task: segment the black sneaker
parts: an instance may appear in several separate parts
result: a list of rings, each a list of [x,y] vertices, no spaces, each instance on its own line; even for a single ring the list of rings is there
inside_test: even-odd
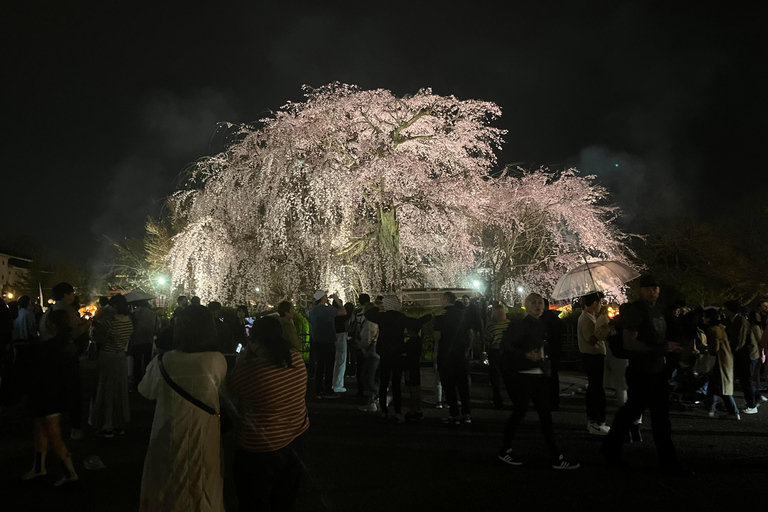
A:
[[[557,459],[553,461],[552,466],[553,469],[564,470],[578,469],[580,467],[580,463],[568,460],[565,456],[561,454]]]
[[[472,423],[472,419],[470,414],[465,414],[461,417],[461,421],[466,424],[470,424]]]
[[[498,459],[507,464],[514,466],[519,466],[523,464],[521,460],[514,456],[511,448],[498,454]]]
[[[449,416],[442,418],[441,421],[442,423],[447,425],[451,424],[455,424],[460,425],[461,423],[461,417],[459,416],[455,416],[449,415]]]

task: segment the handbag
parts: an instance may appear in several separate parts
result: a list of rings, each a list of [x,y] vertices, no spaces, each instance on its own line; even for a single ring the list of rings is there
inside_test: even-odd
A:
[[[158,357],[158,362],[161,373],[167,384],[182,397],[194,405],[206,412],[219,418],[220,422],[220,431],[222,435],[232,429],[232,422],[226,414],[223,415],[216,412],[214,408],[202,402],[191,395],[171,379],[164,366],[163,359],[163,352]]]
[[[701,353],[703,354],[699,354],[694,365],[694,372],[699,375],[706,375],[712,372],[717,361],[717,356]]]

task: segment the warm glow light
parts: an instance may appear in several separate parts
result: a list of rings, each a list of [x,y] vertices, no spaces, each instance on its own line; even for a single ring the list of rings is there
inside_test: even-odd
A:
[[[618,308],[614,308],[613,306],[608,306],[607,309],[607,316],[611,319],[613,319],[619,312]]]
[[[14,295],[14,294],[9,292],[7,295],[7,296],[9,299],[13,299]]]

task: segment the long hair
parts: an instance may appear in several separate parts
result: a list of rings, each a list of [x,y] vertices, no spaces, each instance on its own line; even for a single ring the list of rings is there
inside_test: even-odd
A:
[[[291,350],[289,342],[284,339],[280,322],[276,318],[269,316],[264,316],[255,321],[251,333],[251,339],[261,347],[266,353],[266,357],[273,366],[280,367],[292,367],[291,360]]]

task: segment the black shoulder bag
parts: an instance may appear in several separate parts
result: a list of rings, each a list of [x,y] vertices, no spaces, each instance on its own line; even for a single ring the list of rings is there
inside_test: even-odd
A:
[[[158,357],[158,361],[161,373],[167,384],[182,397],[197,407],[210,414],[216,416],[220,419],[220,429],[222,435],[232,429],[232,423],[228,416],[217,413],[215,409],[195,398],[173,381],[168,374],[164,366],[163,359],[163,352]]]

